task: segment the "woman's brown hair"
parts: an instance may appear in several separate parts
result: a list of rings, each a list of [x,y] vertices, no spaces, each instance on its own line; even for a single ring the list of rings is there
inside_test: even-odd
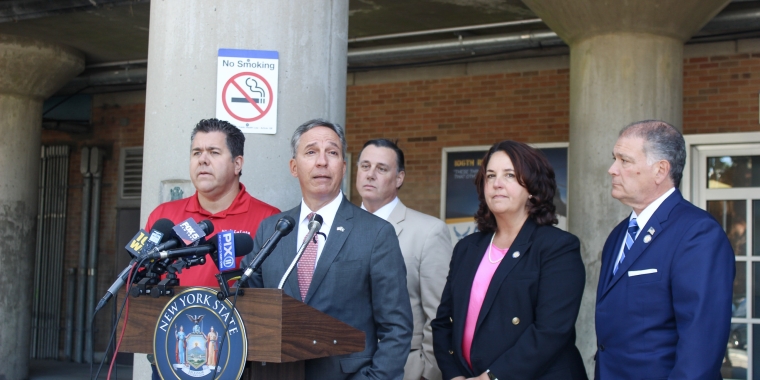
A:
[[[543,153],[523,143],[510,140],[506,140],[493,145],[485,155],[475,179],[475,184],[478,192],[479,206],[475,216],[478,229],[483,232],[492,232],[496,230],[496,221],[485,200],[484,189],[486,177],[486,168],[493,154],[500,151],[508,155],[513,165],[518,183],[527,190],[531,196],[528,202],[528,216],[539,225],[553,225],[558,223],[555,213],[556,208],[553,201],[557,189],[554,171]]]

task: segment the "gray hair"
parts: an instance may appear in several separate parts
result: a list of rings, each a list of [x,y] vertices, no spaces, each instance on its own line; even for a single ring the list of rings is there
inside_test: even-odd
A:
[[[621,130],[619,137],[636,137],[644,139],[645,142],[643,148],[645,154],[647,158],[647,164],[651,165],[655,162],[661,160],[667,160],[670,165],[670,178],[677,189],[680,185],[686,160],[686,154],[685,141],[682,134],[673,126],[666,122],[658,120],[645,120],[632,123]]]
[[[314,119],[308,121],[296,128],[291,139],[291,144],[292,158],[296,158],[296,151],[302,135],[315,127],[325,127],[330,129],[338,135],[342,146],[342,157],[345,162],[347,151],[347,144],[344,130],[339,124],[330,122],[323,119]]]

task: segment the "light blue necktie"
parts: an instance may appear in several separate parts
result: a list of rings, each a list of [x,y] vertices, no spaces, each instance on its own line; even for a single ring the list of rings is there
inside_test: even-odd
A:
[[[624,260],[627,254],[634,243],[639,227],[636,221],[636,218],[631,218],[629,222],[628,230],[625,236],[625,246],[619,261],[615,265],[613,269],[613,277],[617,271],[619,266]]]

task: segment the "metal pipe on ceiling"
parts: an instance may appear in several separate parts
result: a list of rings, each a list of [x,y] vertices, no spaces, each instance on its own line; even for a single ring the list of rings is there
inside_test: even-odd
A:
[[[4,1],[0,9],[0,23],[6,22],[26,20],[52,16],[80,11],[86,11],[105,6],[115,6],[139,3],[146,3],[150,0],[98,0],[97,2],[93,0],[68,0],[46,1],[12,0],[10,1]]]
[[[88,65],[84,68],[87,69],[101,68],[116,67],[128,67],[136,65],[146,65],[148,61],[147,59],[142,59],[138,60],[130,60],[122,61],[108,62]]]
[[[95,73],[77,77],[68,82],[64,88],[79,89],[79,88],[103,86],[129,83],[138,84],[145,84],[147,77],[147,68],[132,68],[128,69],[119,70]]]
[[[436,57],[468,54],[472,55],[487,54],[497,52],[551,46],[561,46],[565,44],[553,31],[537,31],[526,33],[513,33],[494,36],[460,38],[455,40],[438,41],[381,47],[352,49],[348,51],[348,62],[349,66],[353,65],[402,60],[425,59]]]
[[[723,12],[719,14],[704,26],[697,34],[713,33],[734,30],[756,30],[760,29],[760,8],[750,9]]]
[[[486,29],[504,27],[520,26],[534,24],[539,24],[543,22],[540,18],[521,20],[496,23],[484,24],[436,29],[418,31],[397,33],[364,37],[348,38],[348,44],[352,43],[374,41],[388,39],[403,38],[428,35],[446,33],[468,32],[469,31]]]
[[[493,36],[469,37],[461,36],[457,39],[424,42],[365,48],[348,49],[348,66],[378,64],[395,60],[418,60],[435,59],[447,55],[462,55],[466,53],[472,55],[512,51],[521,49],[554,46],[563,46],[564,42],[553,31],[544,30],[522,33],[512,33]],[[75,78],[60,90],[59,94],[72,93],[87,87],[132,84],[145,84],[147,79],[147,68],[128,68],[123,70],[89,74]],[[749,29],[760,30],[760,8],[720,13],[702,28],[699,35],[726,31]],[[471,30],[541,23],[540,18],[511,22],[476,25],[464,27],[438,29],[422,31],[372,36],[349,39],[349,43],[383,40],[397,38],[446,33],[462,32]],[[148,60],[137,60],[95,64],[87,67],[112,67],[133,64],[145,64]]]
[[[484,54],[496,52],[507,52],[521,49],[552,46],[562,46],[566,44],[552,31],[546,30],[526,33],[513,33],[494,36],[472,37],[461,37],[457,39],[386,46],[348,49],[348,66],[395,61],[433,59],[442,56],[469,53],[473,55]],[[706,34],[734,30],[760,30],[760,8],[720,13],[703,27],[699,34]],[[370,40],[374,37],[365,37],[365,40]],[[385,36],[375,36],[379,39]]]

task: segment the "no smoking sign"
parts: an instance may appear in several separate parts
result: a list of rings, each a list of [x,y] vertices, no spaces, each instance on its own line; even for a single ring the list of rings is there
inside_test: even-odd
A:
[[[277,125],[277,106],[278,52],[274,51],[219,49],[218,60],[217,97],[216,117],[225,120],[240,128],[243,133],[275,134]]]

